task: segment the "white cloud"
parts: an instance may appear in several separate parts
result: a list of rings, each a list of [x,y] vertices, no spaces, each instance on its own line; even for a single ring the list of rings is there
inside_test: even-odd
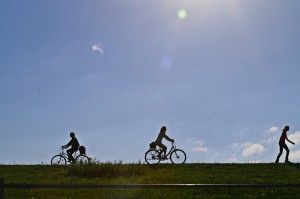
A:
[[[264,145],[262,145],[258,143],[252,143],[249,141],[242,143],[234,143],[232,146],[232,148],[237,149],[242,149],[242,155],[243,157],[247,157],[252,156],[252,155],[261,153],[265,150],[263,146]]]
[[[104,51],[101,45],[102,44],[95,44],[92,46],[92,50],[101,53],[99,54],[104,54]]]
[[[296,143],[300,143],[300,131],[298,131],[293,134],[288,135],[288,138],[292,141]]]
[[[266,132],[273,133],[278,132],[278,127],[273,126],[273,127],[270,128],[265,131]]]
[[[290,160],[293,161],[299,161],[300,159],[300,151],[296,151],[294,152],[290,152],[289,157]]]
[[[248,157],[253,155],[256,154],[262,153],[265,149],[264,149],[263,145],[262,145],[258,143],[254,144],[252,144],[249,146],[245,148],[244,149],[242,153],[243,157]]]

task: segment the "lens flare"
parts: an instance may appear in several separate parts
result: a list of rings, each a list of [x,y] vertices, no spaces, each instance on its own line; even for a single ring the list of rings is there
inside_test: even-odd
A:
[[[177,13],[179,19],[184,20],[186,18],[187,14],[186,10],[182,9],[178,11],[178,15]]]

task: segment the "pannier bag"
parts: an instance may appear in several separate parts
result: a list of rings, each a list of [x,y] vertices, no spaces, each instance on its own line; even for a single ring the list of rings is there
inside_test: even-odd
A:
[[[84,146],[80,146],[79,149],[80,154],[86,154],[86,148]]]
[[[152,142],[148,145],[150,145],[150,148],[155,149],[156,147],[156,146],[155,142]]]

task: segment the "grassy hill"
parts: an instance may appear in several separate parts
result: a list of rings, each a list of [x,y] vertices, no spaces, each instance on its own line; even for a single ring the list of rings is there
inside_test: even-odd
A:
[[[0,165],[0,177],[4,179],[5,183],[25,183],[48,184],[80,184],[84,183],[93,184],[257,184],[270,183],[277,184],[300,183],[300,164],[194,164],[186,164],[180,165],[164,164],[152,166],[137,163],[133,164],[124,164],[121,162],[114,163],[99,163],[88,165],[55,166],[45,165]],[[257,189],[249,188],[244,189],[240,188],[233,189],[129,189],[75,189],[37,189],[33,190],[21,189],[5,189],[5,198],[14,198],[18,197],[25,198],[236,198],[258,198],[267,196],[273,198],[300,198],[300,188],[261,188]]]

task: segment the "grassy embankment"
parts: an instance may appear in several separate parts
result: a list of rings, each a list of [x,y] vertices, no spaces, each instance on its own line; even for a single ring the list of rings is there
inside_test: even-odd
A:
[[[26,183],[49,184],[110,184],[245,184],[276,183],[284,184],[291,183],[300,183],[300,164],[197,164],[193,164],[175,165],[167,164],[151,166],[137,163],[133,164],[124,164],[116,162],[114,163],[97,163],[89,165],[56,166],[44,165],[0,165],[0,177],[4,178],[5,183]],[[300,190],[296,188],[273,188],[269,189],[167,189],[75,189],[50,189],[29,190],[21,189],[16,190],[5,189],[5,198],[23,197],[28,198],[165,198],[203,198],[238,197],[254,198],[267,196],[273,198],[286,196],[288,198],[299,198],[300,194]]]

